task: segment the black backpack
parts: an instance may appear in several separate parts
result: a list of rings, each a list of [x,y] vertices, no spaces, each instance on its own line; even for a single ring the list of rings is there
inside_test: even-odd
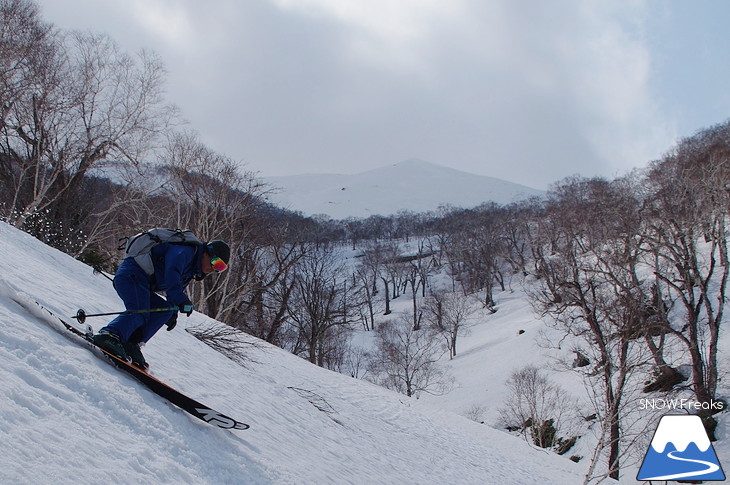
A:
[[[126,238],[126,242],[121,244],[119,249],[125,249],[125,258],[130,257],[134,258],[138,265],[142,268],[144,272],[150,276],[154,275],[154,268],[151,256],[151,251],[153,247],[163,243],[181,244],[195,246],[203,244],[201,240],[193,234],[192,230],[187,230],[163,228],[154,228]]]

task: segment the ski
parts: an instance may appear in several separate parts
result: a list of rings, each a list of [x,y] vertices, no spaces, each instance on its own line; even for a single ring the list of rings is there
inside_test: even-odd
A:
[[[128,373],[152,391],[193,416],[213,426],[225,429],[248,430],[249,425],[236,420],[197,401],[159,380],[153,376],[95,345],[91,339],[94,331],[88,325],[85,332],[68,323],[38,302],[33,300],[39,309],[62,324],[65,329],[72,334],[83,339],[96,355],[104,358],[116,367]]]

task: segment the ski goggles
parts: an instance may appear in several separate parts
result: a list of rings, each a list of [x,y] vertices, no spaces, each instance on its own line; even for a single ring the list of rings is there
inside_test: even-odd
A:
[[[215,272],[219,273],[225,271],[227,268],[227,264],[219,257],[214,257],[210,259],[210,262],[211,266]]]

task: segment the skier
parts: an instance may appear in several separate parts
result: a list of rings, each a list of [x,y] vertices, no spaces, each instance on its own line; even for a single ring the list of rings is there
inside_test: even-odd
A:
[[[225,242],[217,240],[211,242],[193,245],[185,244],[161,243],[151,248],[150,253],[154,268],[154,275],[148,276],[132,257],[125,258],[115,274],[113,284],[118,294],[125,304],[126,310],[139,312],[120,315],[99,331],[93,338],[94,344],[144,370],[150,368],[141,351],[140,345],[146,343],[163,325],[167,325],[168,332],[176,326],[178,311],[190,316],[193,310],[193,305],[185,292],[186,287],[193,278],[200,281],[209,273],[226,271],[230,257],[230,248]],[[138,311],[177,306],[176,310],[149,312]],[[156,293],[165,292],[166,300]]]

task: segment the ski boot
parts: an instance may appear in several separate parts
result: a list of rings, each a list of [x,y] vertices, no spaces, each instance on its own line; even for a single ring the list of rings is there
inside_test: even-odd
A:
[[[94,335],[92,339],[93,343],[102,349],[125,361],[130,361],[124,347],[118,335],[104,330],[101,330],[98,334]]]
[[[130,342],[126,342],[121,344],[122,345],[127,355],[131,360],[131,364],[146,372],[149,368],[149,365],[146,361],[141,351],[140,345],[135,343]]]

